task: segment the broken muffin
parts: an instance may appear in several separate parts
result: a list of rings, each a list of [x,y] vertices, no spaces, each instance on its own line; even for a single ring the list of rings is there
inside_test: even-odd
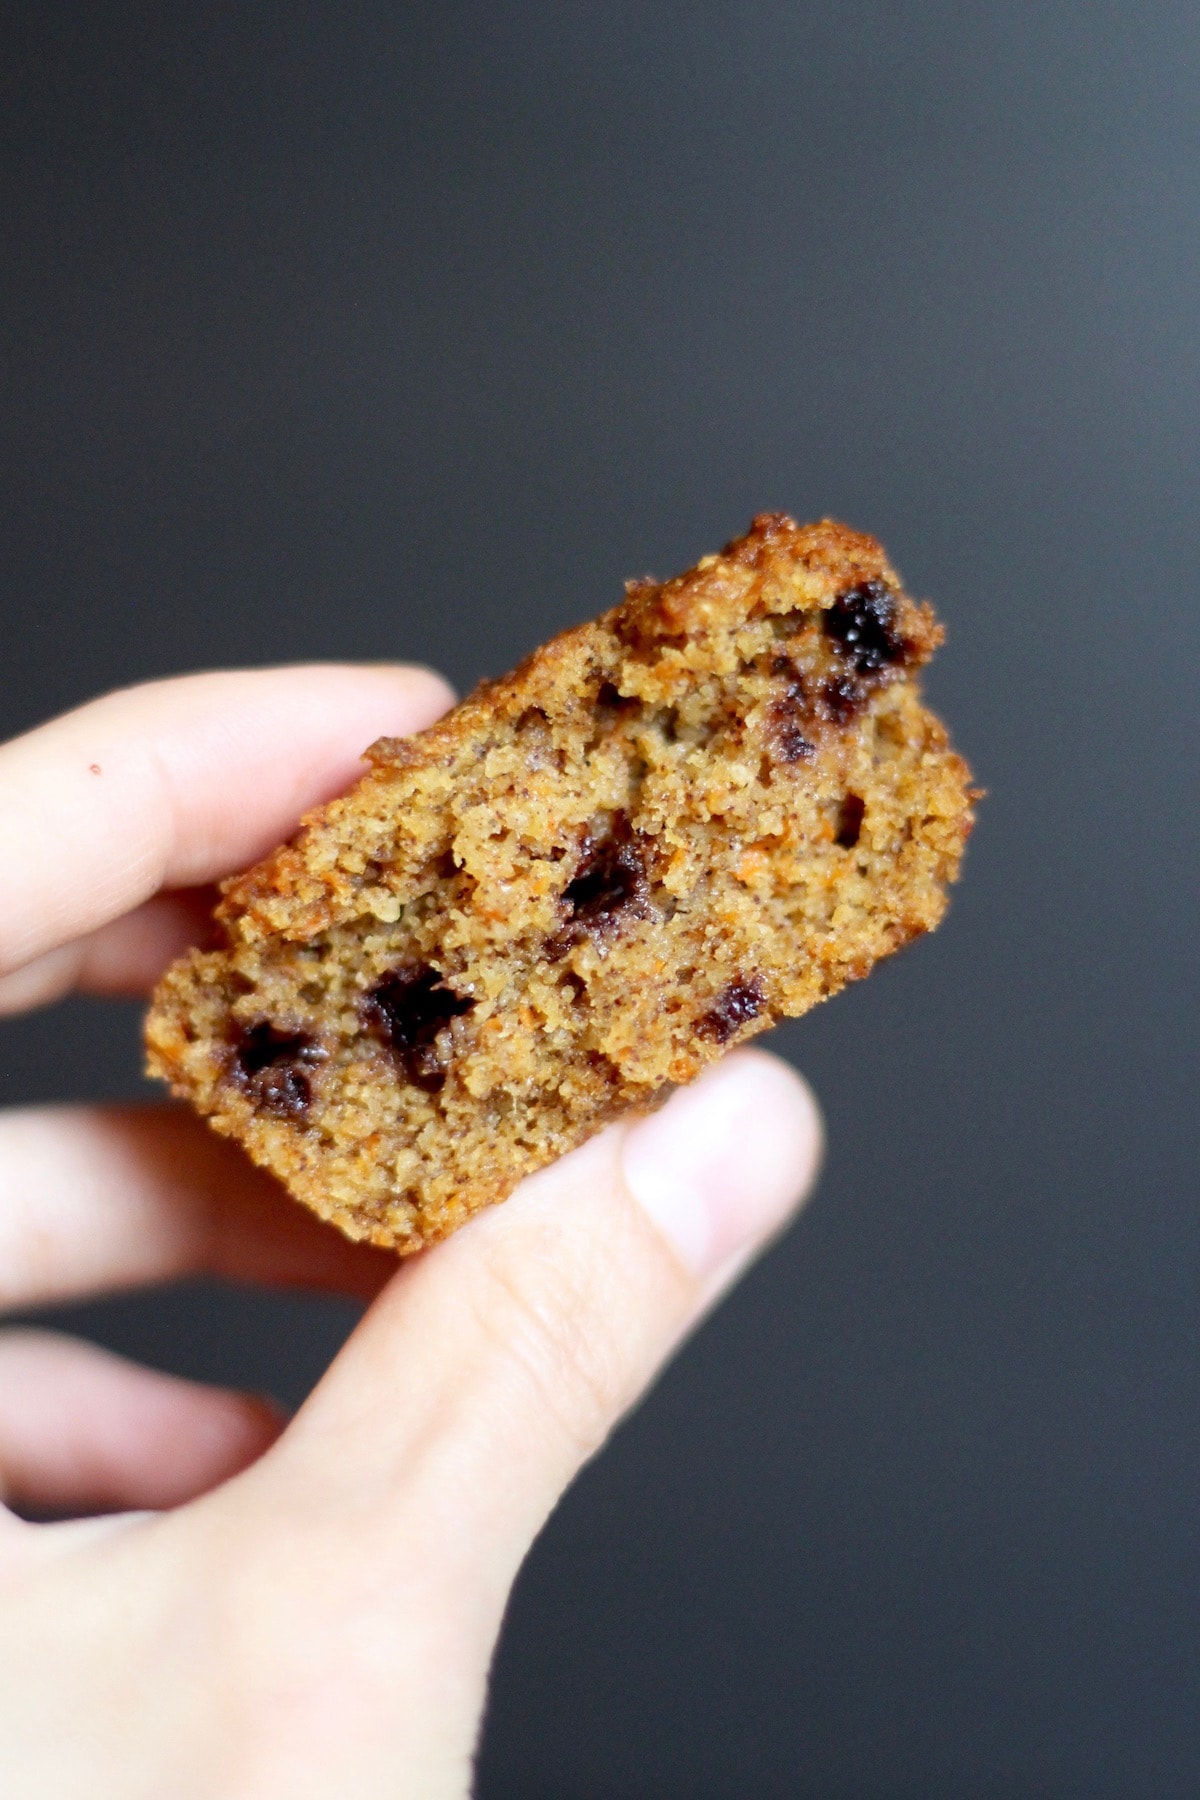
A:
[[[746,536],[669,582],[633,581],[614,610],[549,642],[506,678],[485,683],[427,732],[371,746],[368,771],[351,793],[308,816],[295,840],[225,886],[216,917],[222,946],[189,952],[162,979],[148,1022],[149,1066],[315,1211],[351,1236],[408,1253],[438,1239],[627,1109],[652,1107],[733,1044],[804,1011],[940,921],[973,819],[969,771],[920,700],[915,676],[943,635],[929,607],[909,599],[876,541],[828,521],[800,528],[786,515],[761,515]]]

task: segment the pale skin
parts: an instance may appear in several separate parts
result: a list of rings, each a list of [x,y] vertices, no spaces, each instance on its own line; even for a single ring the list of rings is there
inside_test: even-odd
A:
[[[801,1079],[773,1056],[739,1050],[655,1115],[611,1127],[440,1246],[402,1265],[321,1225],[190,1115],[173,1107],[38,1107],[0,1113],[0,1304],[10,1310],[204,1273],[347,1293],[370,1303],[359,1325],[305,1406],[286,1424],[266,1402],[165,1377],[51,1332],[0,1330],[0,1496],[20,1509],[78,1517],[37,1525],[0,1506],[0,1793],[19,1800],[458,1800],[468,1794],[490,1660],[516,1570],[557,1499],[709,1308],[789,1218],[811,1183],[820,1152],[819,1116]],[[420,668],[326,666],[205,675],[118,692],[0,748],[0,1012],[14,1014],[72,990],[141,995],[198,931],[216,880],[257,858],[292,830],[301,812],[349,785],[369,740],[423,728],[450,702],[444,683]]]

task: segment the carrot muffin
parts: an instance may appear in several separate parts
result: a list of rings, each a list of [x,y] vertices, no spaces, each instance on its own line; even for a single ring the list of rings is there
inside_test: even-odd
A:
[[[189,952],[162,979],[148,1022],[149,1066],[315,1211],[351,1236],[408,1253],[440,1238],[627,1109],[652,1107],[730,1047],[822,1000],[940,921],[972,821],[970,773],[920,699],[916,675],[943,636],[930,608],[907,597],[877,542],[831,521],[800,527],[784,515],[760,515],[747,535],[671,581],[631,581],[621,605],[541,647],[508,677],[485,683],[427,732],[371,746],[368,772],[346,796],[308,815],[295,839],[225,886],[216,917],[221,947]]]

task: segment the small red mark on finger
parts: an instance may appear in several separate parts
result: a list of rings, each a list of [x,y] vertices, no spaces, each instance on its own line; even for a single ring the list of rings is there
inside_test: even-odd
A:
[[[97,777],[102,774],[102,766],[96,763],[89,764],[89,772]]]

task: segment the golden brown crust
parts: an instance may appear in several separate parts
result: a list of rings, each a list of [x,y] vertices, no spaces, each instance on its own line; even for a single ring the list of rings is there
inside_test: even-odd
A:
[[[746,536],[669,582],[630,582],[625,600],[593,623],[562,633],[501,680],[486,682],[428,732],[371,746],[368,771],[351,793],[307,817],[295,840],[226,885],[218,916],[226,947],[185,957],[163,980],[147,1027],[151,1066],[318,1212],[351,1234],[406,1251],[438,1238],[626,1107],[651,1105],[731,1044],[813,1004],[940,919],[971,822],[969,773],[918,696],[913,676],[942,639],[931,609],[909,600],[876,541],[828,520],[801,528],[784,515],[761,515]]]

